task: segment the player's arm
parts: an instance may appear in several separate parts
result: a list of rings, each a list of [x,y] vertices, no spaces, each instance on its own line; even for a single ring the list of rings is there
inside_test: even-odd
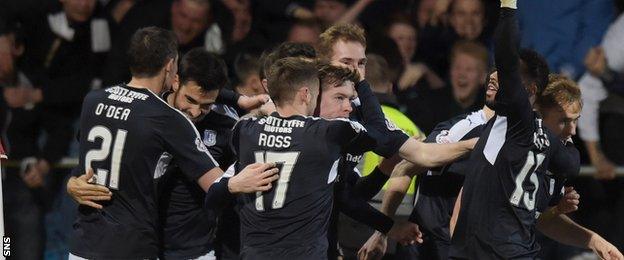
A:
[[[339,182],[336,187],[336,203],[338,203],[340,211],[350,217],[400,242],[405,243],[410,243],[414,241],[421,241],[421,237],[422,235],[416,226],[409,223],[404,223],[400,224],[395,222],[389,217],[385,215],[370,205],[367,201],[355,194],[350,183],[348,182]]]
[[[188,179],[196,181],[204,191],[208,191],[215,181],[223,175],[223,171],[220,169],[218,164],[210,154],[205,146],[193,124],[182,115],[177,113],[171,115],[170,120],[165,121],[165,125],[161,127],[160,136],[166,148],[176,159],[177,164]],[[238,175],[231,178],[225,184],[228,191],[232,193],[238,193],[242,192],[246,193],[265,190],[268,182],[269,183],[276,179],[273,175],[278,172],[274,169],[274,164],[253,164],[244,168]],[[172,123],[179,127],[170,127]]]
[[[216,102],[220,104],[224,104],[241,110],[250,111],[259,107],[268,102],[269,98],[267,94],[261,94],[253,96],[248,96],[242,95],[232,90],[224,88],[220,90]]]
[[[522,83],[520,72],[519,43],[519,33],[518,24],[516,16],[516,0],[502,0],[498,24],[494,35],[495,49],[495,60],[499,83],[499,89],[496,98],[496,104],[495,109],[498,115],[506,116],[509,122],[510,128],[514,128],[529,129],[533,119],[532,114],[532,108],[528,98],[529,96],[527,91]]]
[[[372,150],[376,153],[384,157],[389,158],[396,154],[401,146],[410,137],[399,129],[390,129],[388,126],[392,124],[386,120],[377,97],[371,89],[369,84],[366,80],[362,80],[355,85],[355,86],[360,104],[358,111],[364,125],[373,137],[374,136],[377,141],[377,146]]]
[[[366,200],[370,200],[381,190],[383,186],[388,180],[392,173],[393,169],[400,160],[400,156],[396,155],[389,159],[384,158],[379,165],[375,167],[371,173],[363,177],[359,177],[359,175],[355,174],[356,180],[353,184],[355,193],[362,198]]]
[[[407,161],[403,160],[398,164],[395,167],[390,178],[388,187],[385,193],[382,201],[381,210],[383,213],[391,217],[394,216],[403,199],[409,188],[411,181],[414,176],[426,173],[427,169],[419,167]]]
[[[460,190],[456,200],[454,206],[452,214],[449,225],[449,231],[451,238],[452,236],[457,223],[459,214],[461,209],[461,203],[463,191],[463,186]]]
[[[553,214],[542,214],[538,220],[537,229],[544,234],[558,242],[577,247],[591,249],[603,259],[624,259],[624,257],[620,251],[610,243],[596,233],[576,223],[564,214]]]
[[[420,167],[429,168],[441,166],[454,161],[469,153],[474,147],[477,141],[477,138],[447,144],[427,143],[417,140],[413,138],[409,138],[401,147],[398,154],[404,159]]]

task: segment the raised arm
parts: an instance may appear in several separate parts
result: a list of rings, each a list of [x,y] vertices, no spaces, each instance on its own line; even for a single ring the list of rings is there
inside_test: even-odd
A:
[[[529,99],[529,95],[523,84],[520,71],[519,44],[519,33],[518,24],[516,16],[516,0],[502,0],[498,24],[494,37],[495,45],[495,60],[499,84],[499,89],[496,98],[496,104],[495,109],[498,115],[505,116],[512,128],[517,123],[524,126],[528,126],[532,124],[532,107]]]

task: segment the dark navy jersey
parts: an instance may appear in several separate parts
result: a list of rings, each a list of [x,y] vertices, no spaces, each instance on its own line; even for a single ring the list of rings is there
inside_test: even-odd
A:
[[[205,193],[196,182],[187,178],[178,167],[175,158],[166,173],[159,181],[159,188],[161,196],[159,207],[162,224],[162,230],[163,254],[166,259],[190,259],[205,255],[213,249],[213,239],[215,234],[216,224],[215,215],[203,208]],[[199,121],[195,125],[201,136],[204,144],[215,160],[223,167],[227,167],[233,163],[234,156],[229,144],[232,129],[238,117],[229,107],[221,105],[215,105],[212,111]]]
[[[500,15],[496,38],[496,61],[500,88],[496,97],[496,115],[487,123],[481,136],[470,156],[472,165],[465,178],[460,211],[452,242],[450,258],[489,259],[534,258],[539,249],[535,239],[536,212],[543,210],[536,207],[537,194],[541,187],[539,183],[548,170],[563,177],[578,173],[579,165],[569,153],[562,152],[566,149],[560,140],[541,126],[541,120],[532,109],[527,91],[523,86],[519,71],[518,44],[518,31],[515,10],[503,8]]]
[[[327,228],[332,207],[333,193],[333,183],[337,175],[337,167],[342,154],[346,152],[359,153],[369,150],[375,146],[375,141],[359,123],[344,119],[327,120],[314,117],[294,116],[283,118],[274,112],[271,116],[243,119],[234,126],[232,144],[241,168],[256,162],[281,162],[279,179],[268,192],[239,195],[241,225],[242,255],[246,252],[256,252],[260,249],[283,248],[299,248],[314,245],[319,250],[318,255],[326,255],[327,245]],[[255,256],[254,259],[261,259],[265,256]]]
[[[154,180],[163,175],[167,165],[174,156],[178,165],[189,180],[196,180],[205,173],[218,165],[209,154],[193,124],[179,111],[173,108],[150,90],[121,85],[93,91],[84,100],[80,122],[80,146],[79,165],[80,169],[92,168],[95,173],[94,181],[98,184],[107,186],[113,193],[111,201],[104,203],[102,211],[80,205],[71,243],[71,253],[81,257],[93,259],[130,258],[156,258],[158,254],[158,242],[157,231],[158,219],[156,186]]]
[[[420,229],[424,232],[428,239],[427,243],[436,241],[443,242],[450,246],[449,223],[457,196],[462,186],[465,172],[468,171],[470,162],[466,157],[446,166],[430,170],[424,176],[420,177],[413,211],[412,210],[409,220],[419,225]],[[447,121],[439,123],[427,137],[425,142],[432,143],[455,143],[459,141],[479,137],[487,120],[484,110],[478,110],[478,111],[457,116]],[[447,253],[448,248],[438,250]]]

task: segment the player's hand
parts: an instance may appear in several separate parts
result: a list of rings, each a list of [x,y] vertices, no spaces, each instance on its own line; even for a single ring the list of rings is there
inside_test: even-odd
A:
[[[392,228],[387,235],[394,240],[404,245],[414,244],[415,242],[419,243],[423,243],[422,233],[419,229],[418,225],[410,222],[406,222],[399,224],[395,223]]]
[[[381,259],[384,255],[387,249],[387,236],[377,231],[367,240],[367,241],[361,248],[358,252],[358,260],[367,260],[371,259],[376,260]]]
[[[276,181],[280,176],[276,173],[280,172],[275,163],[254,163],[246,167],[238,174],[231,177],[228,183],[228,188],[231,193],[250,193],[269,190],[272,186],[272,182]]]
[[[574,188],[570,186],[571,187],[565,187],[564,197],[560,200],[557,206],[557,211],[561,214],[567,214],[574,211],[578,210],[578,206],[580,202],[580,196]]]
[[[84,174],[78,177],[71,177],[67,184],[67,192],[77,203],[102,210],[102,206],[95,201],[107,201],[111,199],[112,195],[109,189],[103,186],[89,183],[89,182],[94,176],[93,170],[89,169],[86,174]]]
[[[275,104],[271,101],[270,100],[264,104],[258,109],[261,115],[269,115],[276,111],[276,109]]]
[[[601,259],[612,260],[624,260],[624,257],[620,251],[614,246],[599,235],[594,233],[591,238],[589,244],[589,248],[593,250]]]
[[[238,100],[237,102],[240,108],[244,109],[244,110],[248,111],[261,107],[261,106],[269,101],[269,96],[266,94],[260,94],[253,96],[249,96],[241,95]]]

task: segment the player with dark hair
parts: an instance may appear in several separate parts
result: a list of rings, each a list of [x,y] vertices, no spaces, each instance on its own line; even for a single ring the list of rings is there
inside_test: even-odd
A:
[[[80,125],[80,156],[78,172],[92,172],[94,183],[105,186],[112,190],[112,199],[96,209],[80,206],[71,242],[70,259],[93,258],[131,258],[152,259],[158,257],[158,236],[156,228],[159,220],[156,206],[158,197],[152,181],[165,173],[165,168],[173,158],[175,163],[190,180],[196,181],[205,192],[223,172],[209,153],[196,129],[183,113],[171,107],[157,95],[162,92],[169,90],[174,81],[177,71],[177,44],[172,32],[154,27],[139,29],[131,39],[128,56],[133,77],[129,83],[90,92],[84,101]],[[227,187],[234,193],[266,190],[276,176],[271,164],[254,164],[229,180]]]
[[[488,89],[497,91],[494,105],[495,115],[485,126],[482,134],[470,158],[471,163],[465,178],[460,209],[449,255],[452,259],[535,258],[539,248],[535,240],[536,219],[545,209],[539,192],[547,171],[554,173],[556,178],[565,178],[577,174],[579,169],[578,153],[570,153],[559,138],[543,126],[542,120],[531,107],[536,97],[546,86],[547,78],[533,76],[542,75],[541,66],[532,67],[520,62],[520,55],[518,51],[518,32],[515,15],[516,0],[501,1],[501,12],[495,38],[495,57],[498,71],[492,74]]]

